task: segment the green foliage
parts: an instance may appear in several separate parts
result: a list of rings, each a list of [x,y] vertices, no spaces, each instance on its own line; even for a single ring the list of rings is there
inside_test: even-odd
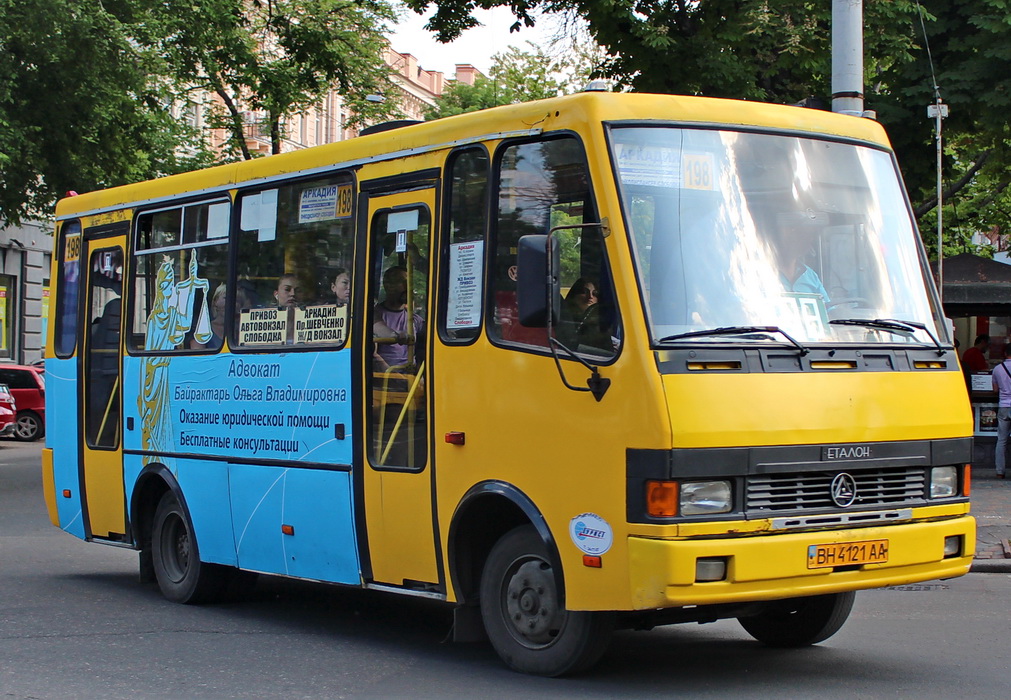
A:
[[[395,106],[365,100],[366,95],[387,92],[391,85],[383,55],[385,23],[394,16],[386,0],[157,0],[105,0],[99,3],[76,0],[0,0],[0,217],[14,221],[27,216],[46,216],[57,197],[69,190],[82,192],[202,167],[214,162],[203,135],[174,118],[170,106],[191,103],[192,95],[204,91],[220,96],[223,107],[208,115],[208,125],[229,129],[233,151],[249,158],[244,139],[246,126],[240,108],[262,114],[261,127],[270,133],[274,152],[279,151],[284,120],[315,104],[335,86],[360,121],[386,117]]]
[[[157,58],[132,43],[127,26],[98,3],[84,3],[73,0],[0,0],[0,219],[15,222],[27,217],[46,218],[56,198],[71,190],[82,192],[190,169],[208,161],[208,154],[198,146],[183,154],[176,146],[187,142],[198,143],[191,132],[171,118],[165,106],[169,96],[146,76],[157,67]]]
[[[437,100],[437,105],[426,112],[426,119],[430,120],[497,106],[517,103],[557,96],[561,91],[561,84],[553,75],[565,66],[551,60],[545,53],[528,42],[529,52],[514,47],[493,57],[493,64],[490,70],[490,77],[478,76],[473,85],[457,82],[451,83]]]
[[[174,81],[219,95],[225,107],[213,117],[214,125],[229,128],[233,148],[249,159],[244,137],[245,123],[239,105],[262,115],[259,123],[270,135],[274,154],[280,151],[283,121],[318,103],[331,88],[336,88],[355,113],[356,123],[390,115],[395,105],[365,100],[368,95],[388,93],[392,85],[384,59],[386,23],[394,18],[390,6],[383,0],[204,0],[196,4],[189,0],[140,0],[145,7],[145,33],[137,38],[166,57]]]

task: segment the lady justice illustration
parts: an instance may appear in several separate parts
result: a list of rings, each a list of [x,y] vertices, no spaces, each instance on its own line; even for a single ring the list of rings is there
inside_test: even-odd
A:
[[[156,278],[155,299],[146,323],[145,351],[173,350],[181,344],[192,329],[194,339],[199,343],[209,342],[212,333],[207,305],[209,285],[207,280],[198,276],[198,263],[196,251],[191,251],[188,278],[176,284],[173,261],[169,256],[163,256]],[[169,373],[171,358],[167,356],[146,356],[142,362],[143,389],[138,401],[142,427],[142,449],[156,453],[173,451],[170,408],[170,386]],[[197,290],[202,292],[195,328],[193,322]],[[147,455],[143,460],[145,464],[155,460],[155,456]]]

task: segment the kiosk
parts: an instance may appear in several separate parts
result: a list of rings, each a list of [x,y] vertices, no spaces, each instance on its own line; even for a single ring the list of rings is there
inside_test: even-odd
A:
[[[944,260],[943,271],[942,303],[945,315],[954,321],[956,337],[960,344],[960,357],[972,344],[977,335],[988,334],[991,339],[990,347],[984,351],[991,371],[1001,362],[1003,344],[1011,342],[1011,264],[964,253]],[[974,425],[974,454],[973,465],[978,469],[993,469],[996,431],[997,394],[993,391],[990,372],[967,375],[967,388],[972,406]],[[931,266],[936,271],[936,262]]]

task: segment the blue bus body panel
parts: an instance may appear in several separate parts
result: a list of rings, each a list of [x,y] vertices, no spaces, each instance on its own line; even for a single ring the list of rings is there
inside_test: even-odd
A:
[[[351,466],[350,349],[340,351],[245,355],[176,355],[156,357],[124,356],[124,434],[126,495],[129,501],[138,476],[148,464],[162,464],[176,476],[192,519],[201,560],[269,573],[350,584],[360,583],[352,497]],[[282,534],[282,525],[292,525],[295,534]]]
[[[306,469],[232,464],[229,468],[232,511],[238,564],[241,568],[317,580],[351,584],[360,584],[360,578],[353,519],[350,472],[319,469]],[[283,525],[291,526],[292,535],[282,532]]]
[[[49,359],[45,360],[47,409],[46,414],[46,446],[53,450],[54,479],[59,526],[65,531],[84,540],[85,536],[81,498],[79,436],[80,417],[78,402],[78,362],[76,358],[63,359]],[[70,491],[70,499],[63,496],[64,490]]]
[[[201,561],[236,566],[231,514],[228,507],[228,463],[218,461],[176,458],[158,461],[170,468],[179,485],[196,534],[197,545]],[[124,472],[126,501],[130,504],[137,480],[146,465],[140,455],[125,455],[124,460]]]

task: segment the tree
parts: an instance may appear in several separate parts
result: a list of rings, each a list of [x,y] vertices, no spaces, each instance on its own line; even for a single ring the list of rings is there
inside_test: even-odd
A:
[[[384,58],[386,22],[394,18],[389,4],[382,0],[204,0],[198,4],[188,0],[145,0],[145,32],[137,38],[164,54],[174,79],[181,84],[216,94],[225,106],[222,112],[212,116],[213,125],[228,128],[233,149],[247,159],[251,157],[245,142],[245,109],[259,115],[258,122],[270,133],[273,154],[280,152],[283,121],[317,104],[327,92],[336,87],[354,112],[356,123],[389,115],[394,104],[366,100],[367,95],[388,93],[392,85]]]
[[[941,96],[950,107],[950,116],[944,120],[943,131],[945,148],[944,183],[946,252],[967,250],[973,232],[1007,234],[1011,213],[1011,196],[1008,191],[1011,167],[1011,46],[1006,42],[1011,20],[1004,0],[923,0],[924,22],[913,28],[920,46],[930,45],[930,62],[925,49],[917,52],[910,60],[892,65],[879,76],[880,86],[873,98],[881,120],[886,124],[902,164],[908,190],[916,208],[928,250],[935,251],[936,185],[934,122],[926,118],[925,106],[934,101],[934,84],[939,86]]]
[[[208,161],[207,153],[199,148],[191,149],[186,157],[176,147],[194,136],[168,114],[165,91],[148,80],[148,73],[156,64],[156,57],[131,42],[127,27],[99,3],[83,3],[72,0],[0,0],[0,217],[9,222],[49,216],[55,199],[69,190],[87,191],[186,170]]]
[[[503,53],[495,54],[489,77],[478,76],[473,84],[454,82],[437,98],[437,104],[426,112],[426,119],[430,120],[496,106],[524,102],[556,96],[560,93],[561,85],[553,75],[558,70],[564,68],[560,63],[552,61],[541,51],[528,42],[530,52],[513,47]]]

